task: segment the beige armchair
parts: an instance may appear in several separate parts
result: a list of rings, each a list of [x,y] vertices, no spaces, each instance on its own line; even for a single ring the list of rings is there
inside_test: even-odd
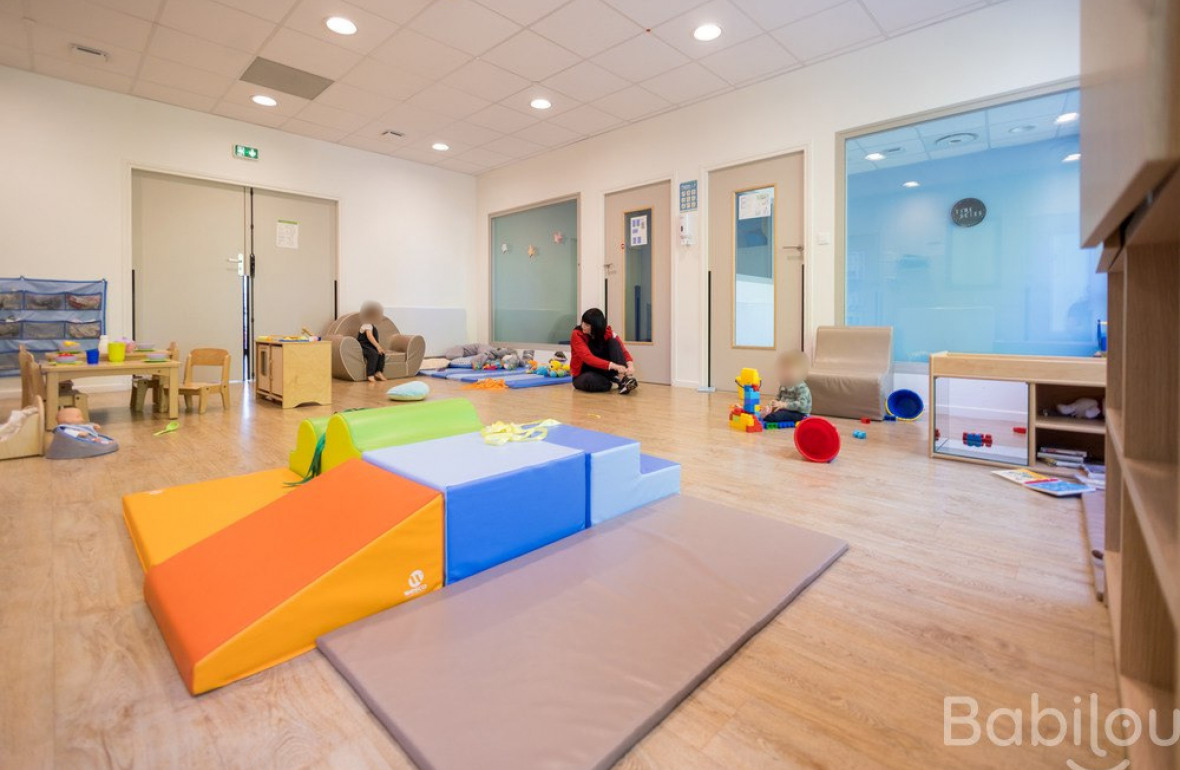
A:
[[[332,371],[335,378],[354,381],[365,380],[365,363],[360,343],[357,338],[361,324],[358,312],[342,316],[329,324],[322,337],[332,343]],[[376,325],[375,334],[387,352],[384,373],[387,378],[394,379],[410,377],[416,375],[425,356],[425,341],[422,336],[401,334],[395,324],[386,316]]]
[[[813,400],[813,414],[835,417],[883,419],[885,412],[885,400],[893,388],[892,351],[892,327],[843,327],[827,326],[817,328],[815,349],[812,365],[807,381]]]

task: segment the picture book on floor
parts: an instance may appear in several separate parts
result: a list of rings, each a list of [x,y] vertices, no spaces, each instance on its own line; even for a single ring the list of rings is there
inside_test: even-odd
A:
[[[1015,468],[993,471],[992,473],[1006,480],[1014,482],[1030,489],[1057,497],[1072,496],[1094,491],[1094,487],[1085,484],[1050,476],[1046,476],[1027,469]]]

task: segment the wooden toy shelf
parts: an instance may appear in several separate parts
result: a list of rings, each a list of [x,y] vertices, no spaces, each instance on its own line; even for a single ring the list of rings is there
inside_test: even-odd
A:
[[[307,342],[268,341],[259,339],[255,341],[255,392],[258,397],[279,403],[285,409],[308,403],[327,405],[332,404],[331,343],[327,341]]]
[[[1106,360],[1101,358],[1012,356],[1008,355],[940,352],[930,356],[930,391],[929,450],[932,457],[1006,466],[1017,465],[1035,465],[1037,451],[1042,444],[1085,449],[1091,458],[1104,456],[1103,439],[1107,426],[1103,419],[1087,420],[1041,413],[1055,410],[1056,405],[1087,397],[1104,400],[1106,384]],[[946,405],[939,405],[937,381],[943,378],[1024,383],[1028,389],[1027,416],[1023,425],[1025,432],[1024,455],[997,452],[990,458],[983,452],[972,454],[946,449],[946,440],[936,437],[940,414]]]

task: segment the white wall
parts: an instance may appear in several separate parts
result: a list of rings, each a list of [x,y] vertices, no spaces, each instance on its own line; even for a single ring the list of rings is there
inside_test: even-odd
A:
[[[603,302],[603,197],[607,192],[671,178],[674,191],[680,181],[699,179],[702,207],[697,246],[673,249],[673,383],[692,387],[704,381],[706,242],[707,170],[800,149],[806,151],[807,328],[835,322],[835,264],[831,239],[836,223],[836,132],[1078,76],[1078,0],[1011,0],[957,19],[780,76],[771,80],[480,176],[478,186],[478,286],[486,285],[488,270],[487,216],[491,213],[576,192],[581,192],[581,300],[584,307]],[[473,286],[470,298],[481,339],[488,334],[487,296]]]
[[[108,330],[113,336],[131,333],[130,173],[133,166],[339,200],[339,296],[341,312],[371,298],[385,305],[463,308],[476,289],[475,178],[224,118],[0,67],[0,275],[68,279],[106,278],[109,282]],[[234,143],[260,148],[260,161],[250,162],[231,157]],[[16,379],[0,380],[0,391],[20,387]]]

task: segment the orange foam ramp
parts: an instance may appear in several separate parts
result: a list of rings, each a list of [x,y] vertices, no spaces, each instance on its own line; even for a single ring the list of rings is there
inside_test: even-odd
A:
[[[142,567],[146,571],[188,547],[219,531],[291,491],[287,483],[299,481],[302,477],[285,468],[281,468],[127,495],[123,497],[124,519]]]
[[[184,681],[193,695],[217,688],[311,650],[319,635],[438,588],[443,583],[443,505],[441,493],[359,460],[348,461],[148,570],[144,593]]]

